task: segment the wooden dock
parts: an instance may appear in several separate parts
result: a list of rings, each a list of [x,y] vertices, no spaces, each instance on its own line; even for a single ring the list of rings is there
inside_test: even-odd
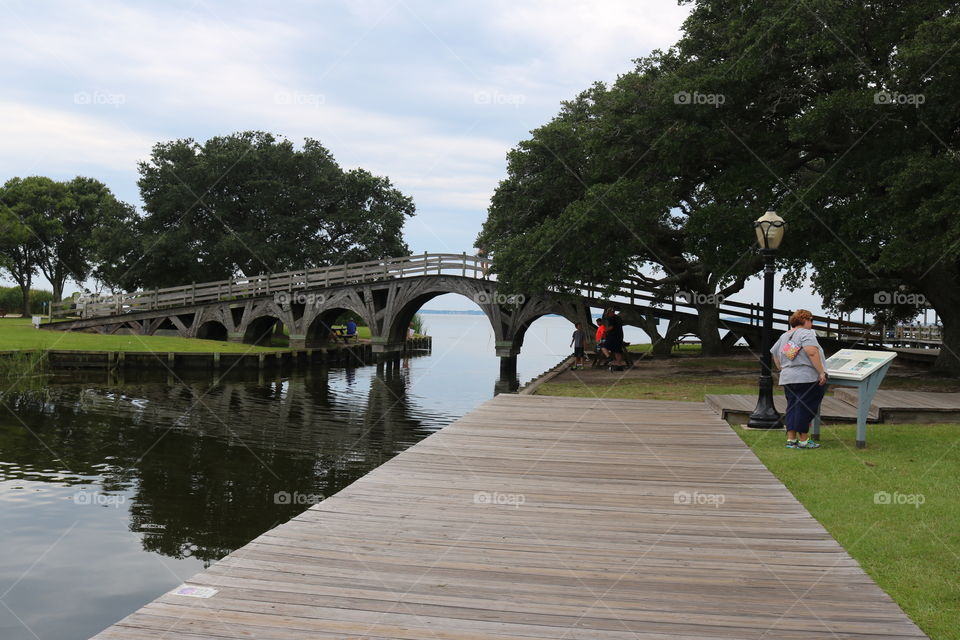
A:
[[[717,415],[700,403],[500,395],[287,523],[274,528],[191,579],[188,584],[214,587],[220,591],[206,599],[166,594],[98,635],[96,639],[396,639],[479,640],[483,639],[654,640],[760,639],[777,640],[924,638],[918,628],[768,470]]]
[[[960,393],[934,392],[922,392],[881,389],[874,396],[870,409],[871,415],[875,413],[879,416],[881,422],[894,423],[931,423],[960,422]],[[858,399],[858,389],[838,387],[835,391],[835,397],[856,407]]]
[[[869,409],[867,423],[903,424],[960,422],[960,393],[930,392],[918,392],[880,389],[876,394]],[[704,397],[705,404],[730,424],[745,424],[756,405],[756,395],[709,394]],[[846,387],[837,387],[832,390],[832,395],[825,396],[821,408],[822,419],[828,423],[857,422],[858,390]],[[782,414],[786,410],[785,396],[774,396],[775,407]]]
[[[731,424],[745,424],[756,407],[757,401],[757,395],[711,394],[707,394],[704,398],[706,405],[713,410],[722,418]],[[857,410],[856,399],[852,404],[834,395],[826,395],[823,400],[821,408],[821,415],[826,422],[848,422],[857,423]],[[774,400],[775,407],[782,415],[786,408],[786,398],[781,395],[775,395]],[[880,421],[879,411],[872,407],[867,418],[868,423],[875,423]]]

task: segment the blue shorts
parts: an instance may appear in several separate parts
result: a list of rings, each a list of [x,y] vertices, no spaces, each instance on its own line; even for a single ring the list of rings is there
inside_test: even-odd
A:
[[[811,422],[819,410],[827,385],[820,385],[817,381],[807,383],[796,383],[784,385],[787,404],[784,420],[785,426],[787,430],[807,433]]]

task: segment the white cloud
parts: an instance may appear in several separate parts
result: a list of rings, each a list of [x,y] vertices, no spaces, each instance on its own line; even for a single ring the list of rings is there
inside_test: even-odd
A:
[[[0,154],[0,170],[5,176],[44,175],[54,173],[79,173],[81,167],[88,170],[99,168],[114,170],[129,170],[135,167],[138,160],[147,158],[154,138],[141,132],[129,130],[125,127],[111,124],[108,119],[72,113],[66,111],[8,102],[0,102],[0,137],[3,141],[3,148]]]
[[[630,60],[673,42],[686,10],[664,0],[606,0],[600,4],[565,0],[539,0],[442,3],[420,0],[321,3],[295,2],[277,7],[249,3],[205,2],[131,5],[123,2],[26,4],[8,11],[0,28],[0,82],[11,88],[0,103],[0,172],[6,175],[73,173],[125,172],[127,185],[110,184],[116,191],[134,193],[137,160],[147,157],[154,142],[189,137],[200,140],[238,130],[259,129],[281,134],[297,142],[308,136],[320,140],[346,168],[360,166],[390,177],[397,186],[415,198],[423,223],[409,225],[409,243],[422,246],[440,237],[458,251],[470,246],[482,223],[490,196],[504,172],[506,151],[556,113],[561,100],[572,97],[596,79],[609,80],[632,67]],[[91,104],[75,104],[76,93],[89,95]],[[457,211],[455,225],[446,214]]]

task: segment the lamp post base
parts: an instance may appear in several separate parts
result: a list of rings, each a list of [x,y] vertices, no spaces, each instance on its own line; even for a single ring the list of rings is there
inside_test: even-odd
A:
[[[759,391],[757,404],[750,416],[747,426],[753,429],[780,429],[783,425],[781,414],[776,409],[773,401],[772,386],[772,379],[768,376],[761,376],[759,384]]]

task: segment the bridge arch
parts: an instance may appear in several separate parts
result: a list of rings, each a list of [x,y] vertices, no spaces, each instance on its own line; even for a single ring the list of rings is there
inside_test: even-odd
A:
[[[309,324],[305,325],[304,338],[306,347],[312,348],[335,342],[334,326],[341,323],[348,314],[359,315],[349,309],[341,307],[334,307],[322,310],[315,314]]]
[[[291,330],[291,347],[314,347],[329,342],[329,328],[347,313],[352,313],[359,317],[371,330],[371,335],[376,335],[375,315],[360,292],[354,288],[328,290],[323,292],[309,293],[294,300],[293,304],[303,304],[303,312],[294,324],[296,331]]]
[[[546,296],[525,303],[519,310],[508,339],[512,342],[512,353],[519,353],[521,349],[528,329],[539,319],[545,316],[552,315],[561,316],[570,322],[571,326],[578,322],[582,323],[589,342],[592,342],[595,326],[593,322],[591,306],[585,304],[566,301],[561,298],[552,296]]]
[[[493,328],[496,341],[503,340],[503,325],[497,321],[500,309],[497,303],[495,282],[452,276],[431,276],[423,278],[398,281],[392,285],[383,304],[383,315],[382,320],[377,328],[379,339],[387,350],[400,348],[407,337],[407,330],[414,316],[428,301],[441,295],[456,294],[465,297],[482,310]]]
[[[229,333],[228,327],[223,323],[218,320],[210,319],[201,323],[197,328],[195,337],[201,339],[223,341],[227,341]]]
[[[244,323],[242,341],[247,344],[262,346],[270,346],[277,327],[278,323],[282,324],[282,320],[274,315],[266,314],[262,314],[248,320]]]

